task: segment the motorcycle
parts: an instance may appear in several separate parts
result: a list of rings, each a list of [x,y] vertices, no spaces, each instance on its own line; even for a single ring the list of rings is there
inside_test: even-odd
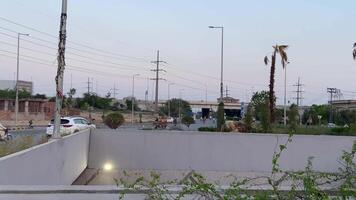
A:
[[[4,132],[4,134],[0,134],[0,141],[6,141],[4,142],[9,141],[13,139],[13,136],[9,133],[8,129],[5,129]]]

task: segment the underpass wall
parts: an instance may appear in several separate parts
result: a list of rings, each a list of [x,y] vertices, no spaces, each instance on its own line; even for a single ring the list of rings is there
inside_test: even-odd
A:
[[[33,147],[23,151],[0,158],[0,185],[71,185],[74,181],[83,171],[87,167],[90,135],[90,130],[85,130],[58,140],[52,140],[47,143]]]
[[[149,131],[132,131],[128,132],[124,130],[115,131],[107,130],[96,130],[92,134],[92,139],[90,145],[89,162],[88,167],[93,168],[100,169],[107,163],[112,164],[114,168],[120,169],[147,170],[184,170],[246,172],[271,172],[272,158],[274,150],[278,150],[280,144],[284,144],[287,139],[287,135],[262,134],[206,133],[195,132]],[[291,171],[302,170],[305,168],[309,157],[313,157],[313,166],[315,170],[323,172],[336,172],[340,166],[339,161],[343,150],[347,151],[351,151],[353,143],[356,139],[356,137],[332,136],[310,136],[296,135],[283,153],[280,160],[280,165],[282,169]]]

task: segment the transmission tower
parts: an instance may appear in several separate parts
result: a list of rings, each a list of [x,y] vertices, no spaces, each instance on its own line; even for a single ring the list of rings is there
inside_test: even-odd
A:
[[[333,97],[339,98],[337,99],[340,100],[340,98],[342,95],[341,90],[336,88],[327,88],[327,93],[330,93],[330,99],[329,104],[330,102],[330,108],[329,123],[333,123]]]
[[[301,104],[302,98],[303,100],[302,94],[305,92],[301,89],[303,88],[301,87],[305,85],[301,84],[300,79],[300,77],[298,77],[298,82],[294,85],[292,86],[295,86],[297,88],[296,91],[293,91],[296,93],[296,97],[293,99],[296,99],[297,103],[298,108]]]
[[[155,80],[156,82],[155,99],[155,111],[158,112],[158,100],[159,84],[159,80],[165,80],[159,77],[159,72],[162,71],[166,72],[165,70],[161,69],[160,68],[159,64],[162,63],[166,63],[165,61],[161,61],[159,57],[160,55],[159,49],[157,52],[157,59],[156,61],[152,61],[152,63],[156,64],[156,69],[152,69],[150,70],[156,72],[156,77],[151,79],[151,80]]]

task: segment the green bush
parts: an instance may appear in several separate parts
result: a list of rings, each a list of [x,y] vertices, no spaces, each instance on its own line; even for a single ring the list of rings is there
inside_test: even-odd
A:
[[[201,127],[197,129],[199,130],[197,131],[206,132],[217,132],[217,128],[213,127]]]
[[[194,120],[191,116],[184,116],[182,119],[182,123],[186,125],[188,128],[192,123],[193,125],[195,121]]]
[[[224,126],[225,122],[225,117],[224,104],[222,101],[220,104],[219,102],[217,113],[217,128],[219,131],[223,131]]]
[[[112,112],[114,113],[111,113],[104,117],[104,121],[105,125],[106,125],[110,128],[112,129],[116,129],[123,124],[125,120],[124,119],[123,115],[122,114],[117,112]]]

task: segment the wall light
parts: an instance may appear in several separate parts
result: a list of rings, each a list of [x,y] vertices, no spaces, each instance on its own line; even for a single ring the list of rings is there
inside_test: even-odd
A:
[[[113,165],[110,163],[105,163],[103,167],[104,171],[111,171],[113,169]]]

